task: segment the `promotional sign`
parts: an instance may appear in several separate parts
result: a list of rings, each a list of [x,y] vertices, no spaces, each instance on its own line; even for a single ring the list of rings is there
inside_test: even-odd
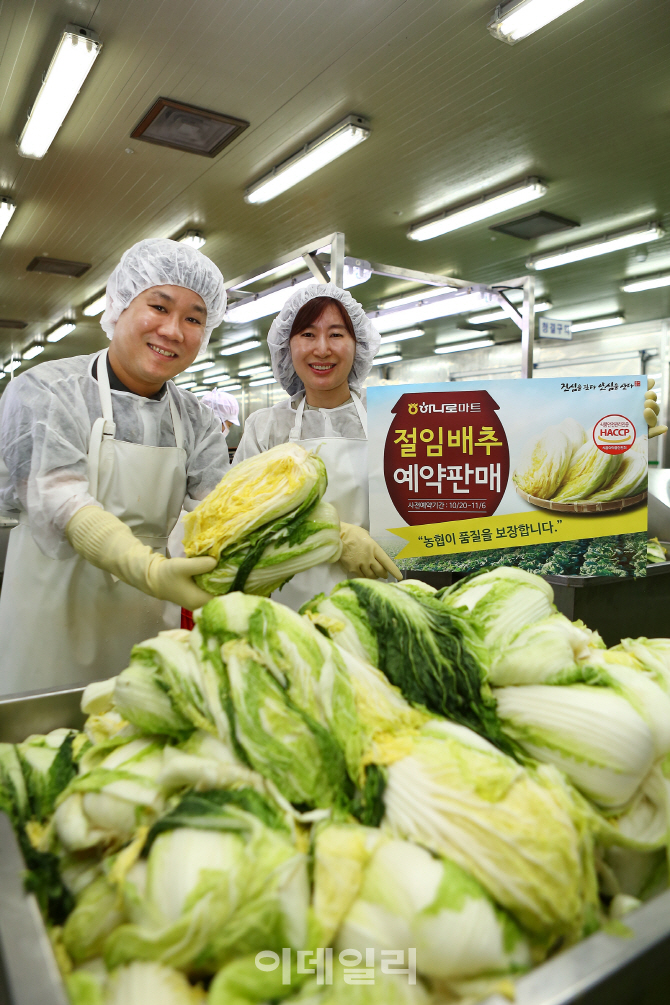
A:
[[[615,561],[617,575],[644,574],[630,555],[646,541],[647,429],[643,414],[646,378],[620,377],[604,378],[511,380],[369,387],[367,393],[370,451],[370,505],[372,537],[404,568],[458,569],[458,555],[468,559],[461,567],[472,568],[471,553],[543,545],[537,555],[548,556],[559,542],[583,542],[583,552],[591,539],[640,534],[608,547],[610,564]]]

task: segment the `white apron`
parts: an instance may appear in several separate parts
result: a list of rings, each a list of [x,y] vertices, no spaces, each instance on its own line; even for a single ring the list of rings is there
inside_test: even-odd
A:
[[[53,559],[44,555],[33,539],[25,512],[18,526],[11,531],[0,601],[0,694],[86,683],[115,675],[128,665],[131,646],[165,629],[179,626],[179,608],[144,594],[76,555],[66,559]],[[186,493],[186,459],[181,418],[169,384],[167,389],[176,447],[155,447],[116,440],[105,349],[96,361],[102,416],[94,421],[89,442],[88,469],[90,494],[109,512],[120,518],[142,542],[164,553],[170,533],[179,515]]]
[[[327,433],[322,437],[302,439],[301,432],[305,401],[304,396],[298,405],[294,426],[289,435],[290,442],[298,442],[307,450],[318,450],[319,456],[325,463],[328,476],[328,485],[323,499],[335,506],[341,521],[369,529],[368,457],[367,418],[365,409],[358,395],[352,391],[352,395],[366,438],[359,439],[330,435],[333,431],[329,414],[324,412]],[[337,563],[319,565],[298,574],[279,590],[273,593],[271,598],[296,610],[318,593],[329,593],[336,584],[349,577],[341,564]]]

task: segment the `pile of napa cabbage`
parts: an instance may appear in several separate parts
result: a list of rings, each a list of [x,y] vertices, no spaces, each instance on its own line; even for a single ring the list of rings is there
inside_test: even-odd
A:
[[[647,489],[647,437],[640,437],[626,453],[612,454],[603,452],[593,442],[589,442],[583,426],[574,419],[567,419],[557,425],[549,426],[530,440],[526,445],[513,474],[513,479],[518,488],[536,498],[563,503],[583,501],[606,502],[637,495]]]
[[[167,1003],[331,1005],[344,998],[355,1005],[431,1005],[512,993],[512,979],[667,885],[668,793],[663,764],[670,748],[670,640],[627,640],[607,651],[597,634],[555,612],[551,588],[535,575],[504,568],[468,578],[439,594],[419,582],[396,585],[354,579],[311,601],[300,615],[264,597],[235,592],[217,597],[196,614],[195,630],[166,632],[133,648],[128,668],[111,680],[89,685],[82,698],[86,726],[0,746],[0,807],[12,817],[26,859],[29,886],[38,895],[73,1005],[144,1005],[148,1001]],[[384,961],[411,960],[416,959],[416,983]],[[351,984],[361,967],[373,971],[374,984]]]

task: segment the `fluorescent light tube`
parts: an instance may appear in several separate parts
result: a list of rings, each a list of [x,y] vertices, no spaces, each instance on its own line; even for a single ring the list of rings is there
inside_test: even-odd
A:
[[[4,366],[4,371],[6,374],[10,374],[21,366],[22,364],[20,360],[12,360]]]
[[[379,332],[383,334],[412,327],[433,319],[465,313],[489,306],[492,300],[487,294],[473,293],[459,293],[444,295],[445,299],[438,301],[432,299],[425,302],[419,301],[405,309],[397,309],[378,312],[369,312],[368,316]]]
[[[406,331],[401,331],[391,335],[383,336],[379,344],[383,345],[419,337],[425,334],[423,329],[411,329]]]
[[[197,250],[201,249],[206,243],[206,239],[202,233],[196,230],[188,230],[176,239],[178,243],[182,243]]]
[[[18,151],[21,156],[36,159],[44,157],[71,107],[102,47],[94,33],[70,24],[65,28],[18,142]]]
[[[250,381],[249,386],[252,387],[267,385],[277,383],[276,379],[273,377],[269,377],[267,378],[261,378]]]
[[[539,270],[576,262],[659,239],[664,235],[663,229],[657,223],[651,223],[612,235],[605,235],[595,240],[564,248],[557,251],[544,254],[528,261],[526,266]]]
[[[186,368],[183,372],[188,373],[193,373],[207,369],[208,369],[216,365],[215,361],[211,360],[205,360],[203,361],[197,362]]]
[[[106,302],[106,292],[104,292],[89,304],[83,308],[83,313],[85,316],[92,317],[99,315],[105,310]]]
[[[232,306],[225,315],[226,322],[234,324],[250,322],[279,312],[289,298],[297,291],[318,283],[311,275],[308,279],[267,292],[258,294],[254,299]],[[371,274],[369,269],[349,265],[345,263],[343,283],[345,289],[367,282]],[[332,270],[327,269],[329,276]]]
[[[44,345],[34,345],[22,353],[22,360],[30,360],[37,357],[39,355],[44,351]]]
[[[443,294],[449,291],[450,287],[435,287],[428,290],[418,291],[403,297],[389,300],[379,304],[379,309],[388,309],[416,303],[418,301],[425,301],[429,299]]]
[[[494,16],[488,27],[490,32],[499,39],[508,43],[513,44],[540,29],[563,14],[577,6],[583,0],[524,0],[520,3],[516,2],[499,5]]]
[[[242,371],[238,371],[238,377],[250,377],[259,376],[263,374],[267,375],[272,372],[272,367],[268,364],[264,364],[249,368]]]
[[[434,349],[434,354],[444,354],[494,346],[495,343],[493,339],[483,339],[472,342],[466,344],[460,343],[453,345],[446,345],[438,347]]]
[[[242,389],[242,385],[238,383],[233,384],[229,384],[224,386],[220,389],[230,392]]]
[[[181,382],[175,385],[182,389],[189,389],[197,386],[197,381],[189,381],[185,382]]]
[[[63,323],[46,337],[47,342],[54,343],[59,341],[75,330],[77,324],[71,323]]]
[[[367,121],[360,116],[351,114],[347,116],[340,122],[279,165],[275,166],[270,172],[247,188],[244,198],[247,203],[256,204],[264,203],[278,196],[362,142],[371,134]]]
[[[492,312],[474,316],[469,318],[468,322],[474,324],[484,324],[495,321],[502,320],[509,320],[508,316],[502,309]],[[552,303],[548,301],[541,301],[535,304],[535,313],[540,313],[552,308]],[[520,309],[521,305],[514,305]]]
[[[221,373],[217,374],[211,375],[203,378],[203,384],[211,384],[225,381],[230,379],[230,375],[227,373]]]
[[[253,340],[246,341],[220,351],[220,355],[227,356],[244,352],[258,347],[262,344],[259,340],[251,339]]]
[[[598,318],[580,322],[571,322],[571,329],[572,333],[594,330],[616,326],[624,324],[625,320],[623,316],[617,315]]]
[[[633,279],[625,283],[621,288],[623,292],[638,292],[665,287],[670,286],[670,274],[650,276],[645,278]]]
[[[0,238],[2,237],[15,211],[16,206],[13,200],[7,197],[2,197],[0,200]]]
[[[406,235],[413,240],[422,241],[434,238],[507,211],[541,197],[546,193],[548,187],[536,177],[529,177],[522,182],[482,197],[464,205],[445,212],[424,222],[411,226]]]
[[[402,360],[402,356],[398,354],[393,354],[395,355],[384,356],[373,359],[372,364],[373,366],[394,363]]]

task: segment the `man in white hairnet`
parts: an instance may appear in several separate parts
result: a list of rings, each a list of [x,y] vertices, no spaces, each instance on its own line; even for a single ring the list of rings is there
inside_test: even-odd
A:
[[[214,558],[167,558],[166,542],[183,506],[190,510],[216,486],[230,464],[220,421],[190,393],[175,386],[171,379],[192,364],[222,320],[227,302],[219,268],[198,251],[170,240],[144,240],[127,250],[109,279],[101,324],[112,343],[103,352],[42,363],[11,382],[0,403],[0,511],[21,521],[11,532],[0,602],[0,694],[93,681],[114,675],[127,666],[132,645],[178,624],[179,607],[199,608],[210,598],[192,579],[215,566]]]
[[[240,426],[239,417],[239,404],[233,395],[220,388],[216,388],[200,396],[201,403],[209,407],[220,420],[222,425],[222,430],[225,436],[228,432],[232,424]]]
[[[245,428],[233,464],[287,441],[297,442],[307,449],[318,449],[327,469],[328,485],[324,498],[335,506],[341,521],[342,554],[338,562],[315,567],[295,576],[273,598],[297,610],[317,593],[327,592],[346,577],[403,578],[395,564],[369,534],[369,508],[367,418],[361,390],[380,344],[380,336],[359,303],[348,292],[332,284],[312,284],[292,295],[271,325],[268,337],[274,375],[291,397],[269,408],[255,411],[245,420]]]

